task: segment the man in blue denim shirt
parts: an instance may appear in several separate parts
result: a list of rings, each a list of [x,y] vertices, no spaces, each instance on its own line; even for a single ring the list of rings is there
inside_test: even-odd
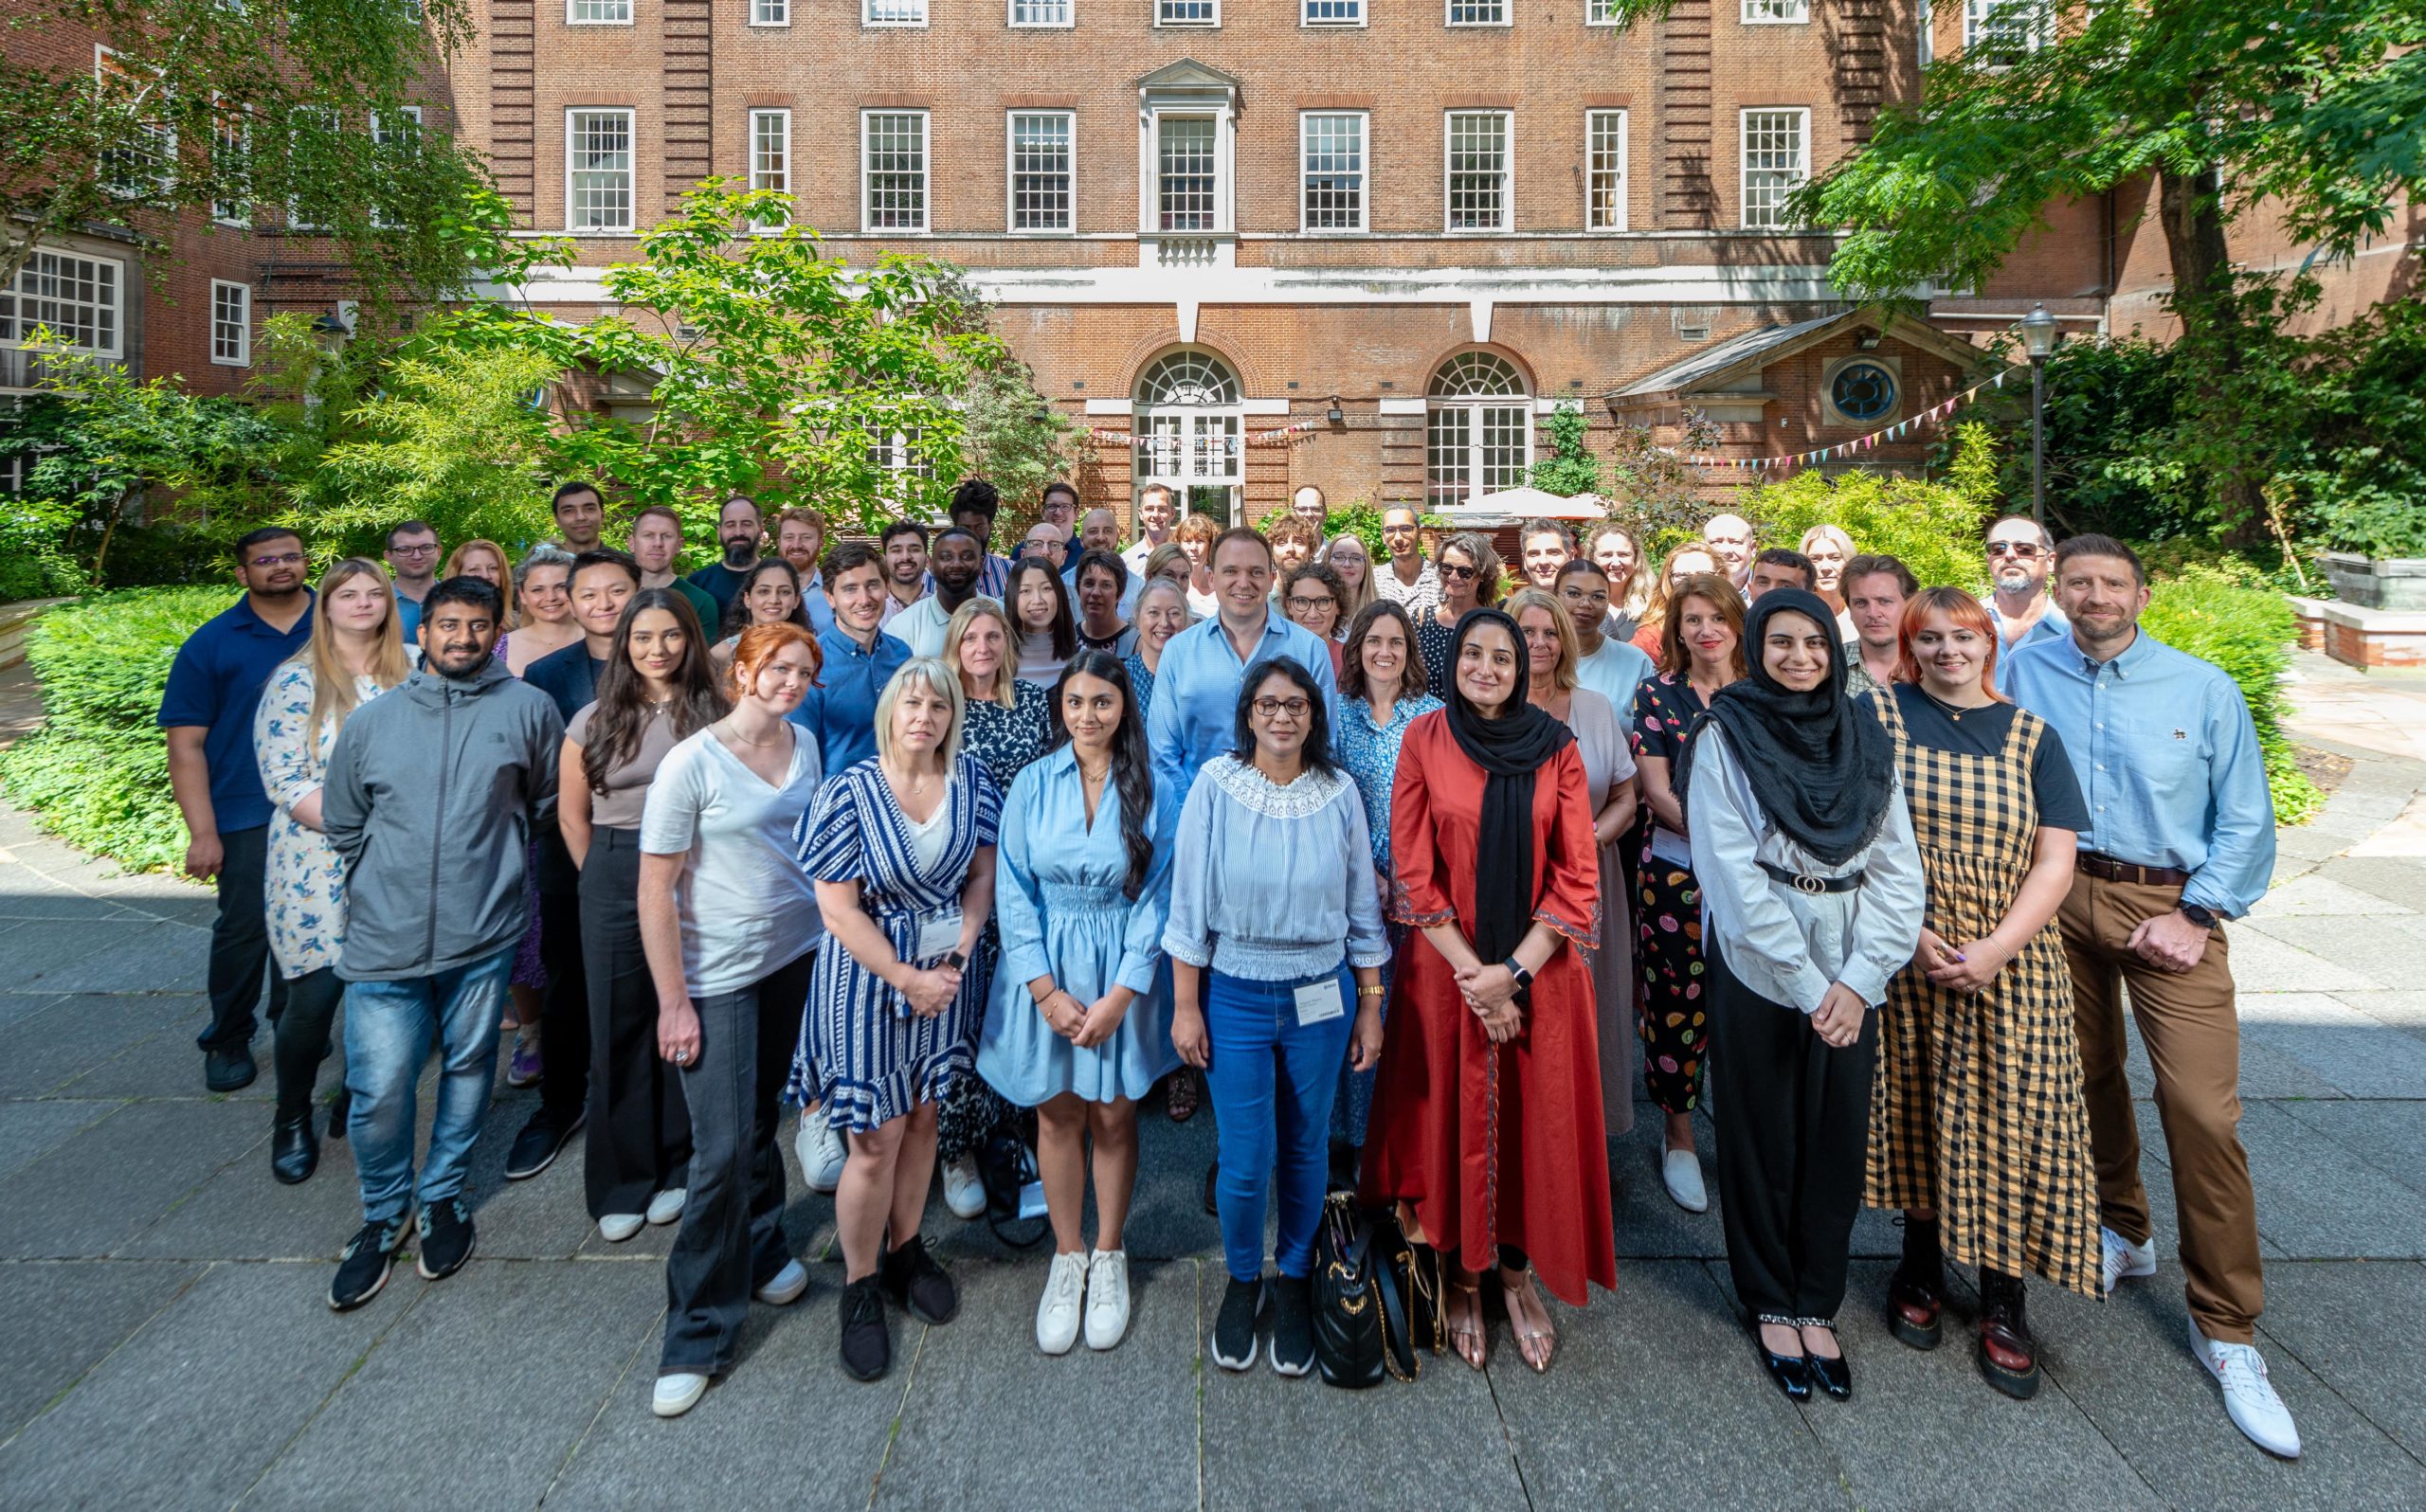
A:
[[[2260,1448],[2289,1458],[2301,1452],[2298,1432],[2252,1342],[2264,1293],[2252,1183],[2236,1127],[2239,1116],[2236,1000],[2220,921],[2243,915],[2266,892],[2275,855],[2274,819],[2256,732],[2237,686],[2218,668],[2160,643],[2137,626],[2149,597],[2143,567],[2129,548],[2101,535],[2070,538],[2054,551],[2055,596],[2071,634],[2025,644],[2006,660],[2000,682],[2016,702],[2046,720],[2061,737],[2090,808],[2072,888],[2058,916],[2071,971],[2103,1227],[2104,1284],[2154,1273],[2155,1258],[2126,1059],[2122,988],[2149,1053],[2173,1177],[2194,1350],[2221,1386],[2231,1420]]]

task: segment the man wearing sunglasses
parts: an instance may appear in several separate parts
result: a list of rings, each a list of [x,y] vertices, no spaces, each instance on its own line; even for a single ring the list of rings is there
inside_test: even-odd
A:
[[[2010,653],[2036,640],[2064,637],[2070,631],[2069,621],[2048,596],[2047,581],[2054,555],[2053,536],[2029,516],[2009,516],[1994,522],[1985,542],[1986,560],[1993,585],[1989,613],[1999,631],[2002,651]]]

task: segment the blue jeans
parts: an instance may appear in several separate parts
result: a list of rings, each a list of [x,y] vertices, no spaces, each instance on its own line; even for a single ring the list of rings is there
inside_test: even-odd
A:
[[[491,1098],[502,1003],[519,942],[482,960],[437,975],[391,981],[354,981],[346,986],[346,1084],[352,1098],[349,1128],[367,1223],[401,1219],[415,1199],[412,1148],[417,1119],[415,1088],[435,1035],[443,1055],[434,1122],[416,1199],[424,1209],[457,1195],[463,1184],[465,1161],[480,1131]]]
[[[1211,1051],[1205,1073],[1217,1126],[1219,1156],[1217,1204],[1228,1273],[1236,1280],[1252,1281],[1262,1273],[1267,1178],[1276,1167],[1278,1219],[1275,1256],[1280,1274],[1298,1279],[1311,1274],[1313,1246],[1328,1184],[1327,1134],[1357,1004],[1353,976],[1344,964],[1335,972],[1344,1011],[1339,1017],[1309,1027],[1298,1024],[1294,989],[1319,977],[1276,982],[1244,980],[1212,970],[1205,972],[1204,1013]]]

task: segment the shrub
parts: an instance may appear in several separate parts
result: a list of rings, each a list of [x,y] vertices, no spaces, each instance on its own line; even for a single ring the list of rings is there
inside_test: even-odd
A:
[[[2256,728],[2278,821],[2297,824],[2311,819],[2323,803],[2323,795],[2298,767],[2281,723],[2288,703],[2282,682],[2296,634],[2295,618],[2288,602],[2246,566],[2191,566],[2173,578],[2157,581],[2140,625],[2162,642],[2217,665],[2234,679],[2243,695]]]
[[[168,869],[181,862],[187,837],[171,793],[164,740],[154,722],[173,656],[189,634],[232,603],[227,586],[133,590],[103,595],[48,612],[31,628],[27,640],[27,659],[43,684],[47,718],[44,728],[0,755],[0,786],[50,834],[137,871]]]
[[[1859,552],[1894,554],[1927,585],[1981,586],[1985,576],[1981,544],[1991,511],[1998,501],[1992,443],[1984,427],[1966,426],[1946,478],[1929,481],[1858,470],[1830,477],[1813,470],[1745,491],[1734,509],[1754,523],[1762,545],[1793,548],[1811,526],[1834,523],[1847,531]]]

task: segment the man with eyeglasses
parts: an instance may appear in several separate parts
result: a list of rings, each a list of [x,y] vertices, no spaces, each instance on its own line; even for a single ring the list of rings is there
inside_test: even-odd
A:
[[[253,741],[256,709],[269,675],[309,639],[315,597],[306,583],[309,561],[300,538],[289,529],[266,528],[248,532],[236,543],[237,576],[245,596],[190,634],[172,661],[155,723],[164,731],[172,790],[190,837],[183,867],[194,879],[215,883],[217,899],[207,969],[212,1019],[197,1039],[206,1056],[206,1088],[214,1094],[237,1091],[253,1082],[258,1071],[249,1050],[263,979],[270,959],[264,892],[267,827],[273,810],[261,780]],[[275,1020],[284,1006],[284,981],[271,972],[269,1015]]]
[[[1394,507],[1384,513],[1383,536],[1388,558],[1385,568],[1374,574],[1377,595],[1402,605],[1418,624],[1438,605],[1441,590],[1435,567],[1421,555],[1419,513],[1411,508]]]
[[[1148,740],[1157,788],[1184,799],[1202,766],[1237,744],[1236,707],[1241,682],[1251,666],[1276,657],[1287,657],[1305,668],[1329,698],[1337,688],[1330,651],[1323,640],[1279,613],[1270,601],[1275,564],[1270,543],[1257,531],[1240,525],[1222,531],[1209,549],[1218,613],[1183,630],[1165,645],[1147,718]]]
[[[386,542],[385,556],[398,602],[400,631],[409,644],[416,636],[423,600],[435,583],[442,551],[441,540],[432,527],[422,520],[408,520],[390,528]]]
[[[1996,521],[1989,531],[1984,549],[1994,590],[1987,609],[1999,632],[2002,651],[2008,654],[2037,640],[2064,638],[2070,631],[2069,621],[2048,594],[2047,582],[2054,556],[2054,540],[2047,531],[2028,516],[2009,516]]]

